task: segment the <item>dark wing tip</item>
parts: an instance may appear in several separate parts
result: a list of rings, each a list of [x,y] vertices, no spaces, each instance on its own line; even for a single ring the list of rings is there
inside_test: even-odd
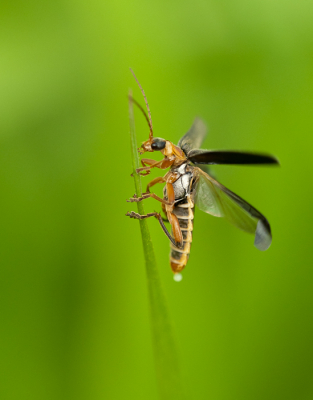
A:
[[[254,244],[256,248],[262,251],[263,251],[267,250],[270,246],[272,241],[271,231],[269,223],[265,220],[260,219],[257,224],[257,225]]]
[[[281,166],[279,159],[273,156],[272,155],[273,164],[279,166]]]
[[[280,162],[277,157],[274,156],[270,154],[260,154],[261,158],[263,155],[264,163],[265,164],[269,164],[279,166],[281,165]]]
[[[204,164],[211,165],[209,164],[240,165],[280,165],[278,159],[272,155],[266,154],[249,152],[225,150],[213,150],[191,149],[188,153],[189,160],[195,164]]]

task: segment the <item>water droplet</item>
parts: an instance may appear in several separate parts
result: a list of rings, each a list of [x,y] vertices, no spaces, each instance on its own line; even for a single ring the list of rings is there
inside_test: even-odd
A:
[[[182,274],[178,273],[175,273],[173,277],[174,281],[179,282],[183,279],[183,278]]]

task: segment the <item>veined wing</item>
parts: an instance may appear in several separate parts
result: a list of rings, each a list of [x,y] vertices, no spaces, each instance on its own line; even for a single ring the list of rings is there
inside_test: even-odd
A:
[[[219,217],[224,217],[231,223],[242,230],[255,235],[255,239],[254,244],[258,249],[263,251],[268,249],[272,240],[270,227],[269,223],[265,217],[251,205],[204,172],[200,168],[195,168],[198,178],[195,196],[195,202],[201,210],[209,214]]]
[[[187,155],[190,150],[200,148],[205,138],[207,133],[207,129],[205,124],[204,123],[200,118],[196,118],[192,126],[188,132],[179,140],[178,145],[184,152]]]

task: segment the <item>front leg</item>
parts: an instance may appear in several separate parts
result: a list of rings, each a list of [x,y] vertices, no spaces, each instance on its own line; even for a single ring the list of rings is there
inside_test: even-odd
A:
[[[151,168],[167,169],[168,168],[174,163],[175,158],[171,159],[167,158],[164,158],[164,159],[160,161],[156,161],[149,159],[143,159],[141,160],[143,167],[141,168],[136,169],[136,172],[142,175],[146,175],[149,173],[150,173]],[[148,166],[144,166],[145,164],[150,165]]]
[[[140,174],[141,176],[145,176],[150,174],[151,170],[149,169],[153,168],[154,164],[158,164],[159,162],[160,161],[151,160],[153,159],[149,159],[143,158],[145,159],[141,159],[140,161],[143,167],[144,168],[140,168],[136,169],[136,173]],[[147,165],[150,165],[150,167],[147,167]],[[130,175],[133,177],[133,174]]]
[[[155,167],[156,165],[160,163],[160,161],[156,161],[151,159],[148,159],[144,158],[140,160],[143,167],[139,168],[136,169],[136,173],[137,173],[142,176],[145,176],[150,174],[151,170],[151,168]],[[133,176],[133,174],[130,175]]]

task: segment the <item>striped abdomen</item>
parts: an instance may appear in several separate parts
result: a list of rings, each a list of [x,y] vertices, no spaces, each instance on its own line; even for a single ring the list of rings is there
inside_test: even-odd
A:
[[[172,213],[175,214],[178,219],[184,242],[183,243],[183,247],[181,248],[176,247],[175,245],[171,243],[171,247],[170,262],[172,270],[175,273],[180,272],[184,268],[187,263],[189,257],[191,244],[192,240],[193,222],[194,218],[194,202],[189,194],[184,200],[174,207]]]

